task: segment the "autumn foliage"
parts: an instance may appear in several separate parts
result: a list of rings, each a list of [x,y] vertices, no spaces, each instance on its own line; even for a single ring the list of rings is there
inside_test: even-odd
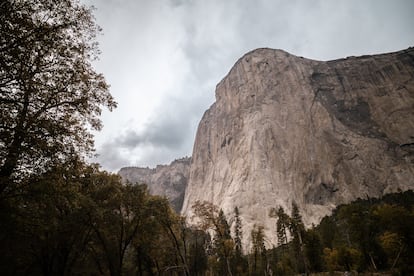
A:
[[[297,206],[293,201],[290,215],[280,205],[269,211],[269,219],[275,221],[278,240],[274,242],[275,248],[266,248],[264,227],[256,224],[250,233],[243,233],[243,220],[238,208],[228,215],[209,202],[197,202],[193,207],[195,225],[188,225],[185,218],[175,213],[166,198],[150,195],[144,183],[123,183],[118,175],[102,171],[97,164],[89,164],[85,158],[93,152],[93,137],[90,130],[101,128],[100,115],[102,108],[114,109],[116,105],[103,76],[95,71],[91,64],[99,53],[96,41],[100,29],[95,23],[91,10],[76,0],[3,0],[0,4],[0,275],[294,275],[300,273],[347,271],[365,272],[390,271],[398,276],[414,274],[414,192],[387,195],[380,199],[359,200],[351,204],[339,206],[317,226],[306,229]],[[244,249],[242,242],[247,235],[252,244]]]

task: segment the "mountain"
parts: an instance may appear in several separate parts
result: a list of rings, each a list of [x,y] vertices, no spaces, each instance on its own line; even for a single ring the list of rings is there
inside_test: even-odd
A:
[[[414,47],[399,52],[326,61],[317,61],[295,56],[281,50],[257,49],[243,56],[216,87],[216,101],[205,113],[199,125],[193,150],[192,161],[182,211],[191,221],[193,204],[197,201],[208,201],[222,208],[229,221],[233,223],[233,209],[238,205],[243,224],[244,244],[249,244],[250,234],[254,224],[263,224],[269,245],[276,244],[275,220],[268,216],[271,208],[281,206],[289,213],[293,200],[298,205],[306,225],[316,224],[339,204],[349,202],[357,198],[380,197],[387,193],[414,189]]]
[[[176,211],[180,212],[182,206],[185,190],[187,186],[191,160],[191,158],[188,157],[184,158],[178,159],[167,165],[159,165],[152,169],[151,168],[129,167],[123,168],[117,173],[122,177],[123,181],[128,181],[132,183],[147,184],[150,194],[165,196],[167,197]]]

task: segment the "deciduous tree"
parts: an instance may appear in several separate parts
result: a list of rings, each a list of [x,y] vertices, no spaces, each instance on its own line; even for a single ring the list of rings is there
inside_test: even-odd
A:
[[[100,115],[102,105],[112,109],[117,105],[108,91],[108,86],[103,76],[95,71],[91,64],[98,54],[96,36],[101,30],[96,24],[90,9],[75,0],[33,0],[29,1],[17,0],[5,0],[0,3],[0,196],[13,190],[12,180],[21,180],[25,175],[43,172],[57,160],[64,160],[73,155],[90,153],[93,148],[92,136],[89,129],[101,129]]]
[[[222,210],[218,210],[217,206],[205,201],[203,202],[198,201],[192,206],[196,217],[198,219],[200,228],[206,231],[210,230],[214,232],[212,253],[214,254],[214,262],[218,274],[225,275],[233,275],[230,262],[234,254],[234,249],[235,245],[231,235],[230,227]]]

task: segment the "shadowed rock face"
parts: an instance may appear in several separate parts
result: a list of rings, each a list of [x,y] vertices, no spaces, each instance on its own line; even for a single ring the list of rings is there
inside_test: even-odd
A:
[[[147,185],[150,193],[156,195],[166,196],[169,200],[173,208],[178,212],[181,210],[185,191],[188,181],[191,158],[184,158],[173,161],[170,165],[159,165],[153,169],[148,168],[130,167],[122,168],[118,173],[122,178],[124,182],[128,181],[132,183],[145,184]]]
[[[316,224],[336,206],[361,197],[378,197],[386,193],[414,188],[414,49],[410,48],[399,52],[372,56],[355,57],[325,62],[306,59],[292,55],[280,50],[260,49],[250,52],[240,59],[216,88],[216,101],[205,113],[199,125],[194,147],[188,187],[186,191],[182,213],[191,218],[191,207],[197,200],[208,201],[220,206],[232,223],[234,206],[239,207],[243,223],[244,243],[248,245],[250,231],[255,223],[263,225],[270,244],[276,244],[275,220],[268,217],[270,208],[281,206],[290,213],[292,200],[297,203],[301,211],[306,225]]]

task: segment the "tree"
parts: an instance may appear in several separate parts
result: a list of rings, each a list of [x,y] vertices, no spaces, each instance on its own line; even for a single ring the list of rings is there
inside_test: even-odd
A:
[[[277,230],[278,245],[281,246],[285,246],[288,242],[287,231],[289,227],[290,222],[290,218],[285,212],[282,206],[278,206],[280,207],[276,211],[275,207],[270,210],[269,216],[273,218],[277,218],[276,226]]]
[[[308,264],[304,250],[305,243],[304,242],[305,229],[299,209],[296,203],[293,200],[292,205],[292,210],[289,227],[290,232],[293,238],[292,243],[293,248],[296,255],[296,259],[299,260],[298,265],[298,269],[300,272],[304,271],[308,275]]]
[[[267,266],[266,250],[264,242],[265,237],[264,234],[264,227],[260,225],[261,226],[254,225],[254,226],[251,232],[252,246],[252,259],[253,259],[250,266],[251,266],[250,270],[252,275],[261,275],[265,274],[265,273]]]
[[[230,227],[224,214],[223,210],[220,210],[218,215],[216,227],[216,234],[214,237],[214,247],[219,261],[220,271],[222,275],[233,275],[231,267],[230,262],[233,256],[234,250],[235,245],[231,235]]]
[[[190,275],[205,275],[205,271],[207,270],[207,256],[205,248],[207,240],[208,234],[201,230],[193,228],[188,228],[187,243],[188,248],[189,246],[188,255],[188,260]]]
[[[130,241],[132,234],[132,222],[127,221],[130,211],[124,202],[123,193],[123,188],[119,176],[105,172],[101,172],[98,168],[93,168],[85,172],[84,184],[86,189],[82,192],[86,195],[83,205],[83,211],[86,215],[84,223],[91,228],[91,241],[88,248],[91,253],[91,258],[97,265],[97,269],[101,274],[120,275],[121,270],[126,248]],[[141,202],[142,196],[136,198],[137,202]]]
[[[207,231],[211,230],[214,231],[212,254],[213,253],[215,258],[211,260],[215,264],[218,274],[223,275],[232,275],[232,271],[230,263],[231,258],[233,257],[235,245],[230,232],[230,227],[224,214],[223,210],[218,210],[217,206],[205,201],[203,202],[197,201],[192,207],[196,216],[199,220],[199,226],[203,231]]]
[[[248,269],[248,263],[244,256],[243,257],[242,239],[243,235],[242,230],[242,222],[240,217],[240,213],[238,207],[234,207],[234,243],[235,244],[233,264],[232,266],[234,271],[236,275],[243,275]]]
[[[97,58],[98,52],[96,36],[101,30],[95,23],[91,10],[75,0],[41,0],[23,1],[3,0],[0,5],[0,162],[0,196],[13,192],[13,185],[27,175],[46,171],[57,160],[67,160],[72,156],[90,153],[93,148],[93,138],[88,129],[100,130],[101,126],[100,118],[101,106],[105,106],[112,110],[116,105],[108,90],[104,77],[93,69],[91,61]]]
[[[105,274],[116,275],[121,275],[124,267],[125,258],[128,250],[132,245],[135,238],[140,235],[151,235],[149,229],[145,228],[148,232],[144,232],[144,227],[152,222],[152,217],[156,217],[158,202],[153,202],[157,200],[150,196],[145,185],[122,184],[119,176],[102,172],[94,174],[90,188],[90,205],[85,208],[88,214],[88,222],[93,232],[93,242],[91,246],[95,261],[98,265],[99,270]]]
[[[216,226],[218,223],[218,216],[219,212],[218,207],[213,204],[206,201],[197,201],[193,204],[192,209],[194,212],[193,220],[197,221],[198,222],[198,226],[202,231],[214,230]]]
[[[380,245],[384,250],[387,255],[389,264],[388,264],[391,269],[394,269],[399,259],[401,254],[403,251],[405,245],[403,241],[400,236],[396,233],[385,231],[384,233],[379,236]]]
[[[315,228],[313,228],[306,231],[305,238],[305,255],[309,265],[309,269],[311,272],[315,272],[322,271],[323,266],[323,262],[322,258],[323,250],[322,244],[319,236]]]
[[[392,269],[400,267],[400,269],[406,264],[411,262],[405,260],[412,260],[414,255],[413,249],[414,243],[414,214],[412,206],[406,204],[410,201],[407,193],[400,195],[400,202],[396,202],[392,204],[384,203],[371,208],[374,221],[378,223],[377,227],[383,232],[377,236],[380,244],[388,258],[388,266]]]
[[[162,201],[158,200],[153,200],[150,209],[158,211],[154,213],[155,218],[164,230],[168,238],[171,243],[172,248],[175,253],[174,259],[175,259],[174,267],[179,270],[184,272],[185,275],[190,275],[189,269],[189,265],[187,264],[186,229],[185,221],[183,217],[180,217],[173,212],[166,199]]]
[[[235,235],[234,239],[235,245],[235,252],[237,256],[241,256],[242,254],[242,226],[241,222],[240,213],[238,208],[237,205],[234,209],[235,219],[234,236]]]
[[[362,254],[365,266],[369,267],[373,270],[383,269],[386,265],[386,255],[379,244],[377,237],[379,231],[377,219],[372,216],[370,205],[374,203],[368,201],[358,200],[352,204],[341,206],[338,211],[338,224],[341,224],[338,228],[341,232],[342,239],[346,242],[346,247],[358,248]],[[361,269],[365,269],[362,266]]]
[[[90,237],[90,227],[84,223],[85,217],[82,206],[83,196],[79,173],[84,170],[84,164],[74,161],[63,164],[57,164],[47,172],[33,179],[24,196],[10,199],[4,207],[8,206],[6,210],[1,209],[2,223],[11,227],[1,227],[0,232],[0,272],[5,275],[14,274],[27,274],[29,269],[33,274],[56,275],[63,275],[70,274],[85,255],[85,250]],[[11,214],[4,216],[6,212]]]

